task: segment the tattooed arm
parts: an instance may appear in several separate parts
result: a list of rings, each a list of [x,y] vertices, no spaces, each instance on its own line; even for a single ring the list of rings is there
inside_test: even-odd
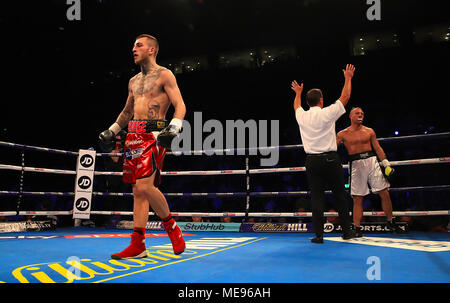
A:
[[[125,128],[128,124],[129,121],[133,118],[134,112],[134,99],[131,87],[133,82],[134,77],[129,81],[128,90],[128,95],[126,103],[122,111],[119,115],[116,121],[116,122],[121,128]]]
[[[166,70],[161,73],[161,77],[164,77],[163,85],[164,89],[168,96],[171,102],[175,109],[173,117],[178,119],[183,120],[186,113],[186,107],[182,97],[181,93],[177,84],[176,79],[172,72],[170,70]]]
[[[340,143],[344,142],[344,130],[340,131],[336,134],[336,141],[338,147]]]
[[[184,118],[186,111],[186,107],[183,100],[175,78],[171,71],[167,70],[160,74],[163,78],[163,87],[170,101],[175,109],[174,113],[173,118],[170,122],[169,126],[164,129],[159,135],[157,139],[158,140],[158,144],[170,150],[172,149],[172,142],[175,137],[177,137],[182,127],[182,121]]]
[[[113,144],[114,138],[122,129],[126,127],[128,123],[134,115],[133,110],[134,112],[134,98],[132,93],[131,86],[133,78],[129,81],[128,92],[129,90],[128,96],[125,107],[119,115],[115,123],[114,123],[106,130],[102,132],[99,136],[101,142],[108,145]]]

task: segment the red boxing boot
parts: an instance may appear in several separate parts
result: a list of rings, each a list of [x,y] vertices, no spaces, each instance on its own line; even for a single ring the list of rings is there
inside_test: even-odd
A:
[[[163,225],[171,241],[173,249],[175,255],[178,255],[184,252],[186,245],[185,247],[185,242],[180,228],[176,223],[174,219],[173,219],[170,214],[168,218],[163,219]]]
[[[119,253],[116,253],[112,255],[111,256],[112,259],[124,259],[141,258],[145,258],[147,257],[147,253],[145,245],[145,236],[135,231],[131,234],[131,243],[126,249]]]

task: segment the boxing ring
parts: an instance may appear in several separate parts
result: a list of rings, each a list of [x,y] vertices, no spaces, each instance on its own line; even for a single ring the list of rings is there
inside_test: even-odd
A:
[[[178,177],[193,176],[205,177],[239,175],[245,177],[244,186],[237,192],[163,192],[168,201],[181,197],[186,199],[239,198],[245,207],[240,211],[205,212],[191,211],[171,211],[175,218],[218,218],[219,222],[193,222],[176,219],[183,232],[187,250],[179,256],[172,253],[170,241],[158,220],[147,223],[147,239],[148,257],[144,259],[124,260],[110,260],[111,253],[128,245],[133,222],[124,220],[109,228],[96,228],[79,226],[60,228],[48,222],[15,224],[16,230],[0,232],[0,281],[6,283],[253,283],[340,283],[344,282],[355,283],[450,283],[450,237],[449,233],[409,232],[408,225],[398,222],[402,232],[392,233],[379,222],[364,232],[364,237],[343,241],[337,223],[326,223],[323,246],[309,243],[313,235],[312,225],[308,220],[313,214],[308,211],[252,211],[253,199],[264,198],[308,197],[308,190],[268,191],[252,190],[252,179],[258,175],[289,174],[300,174],[305,171],[305,167],[250,168],[249,157],[245,156],[245,167],[240,169],[163,171],[164,183]],[[0,197],[16,198],[15,210],[0,211],[0,217],[41,216],[73,216],[75,207],[71,210],[23,210],[24,197],[37,197],[52,196],[73,198],[76,191],[27,191],[27,174],[40,174],[71,177],[72,181],[77,174],[76,170],[26,166],[28,152],[41,152],[79,158],[80,152],[67,151],[0,141],[0,147],[20,150],[20,165],[0,164],[0,170],[19,173],[19,181],[16,190],[0,190]],[[392,167],[430,165],[449,165],[450,155],[445,154],[438,157],[390,161]],[[392,199],[394,217],[450,216],[450,209],[396,210],[396,200]],[[410,192],[449,191],[450,184],[391,187],[389,192]],[[449,139],[450,132],[378,139],[382,143],[416,140]],[[88,215],[132,217],[132,209],[124,211],[90,209]],[[92,198],[105,197],[131,200],[131,192],[110,192],[92,191]],[[94,179],[109,176],[120,178],[123,173],[115,171],[99,171],[93,170]],[[302,150],[302,145],[265,147],[282,151]],[[379,218],[384,216],[383,211],[364,211],[364,218]],[[95,153],[96,158],[116,156],[121,157],[122,153]],[[168,152],[166,161],[177,161],[173,157],[185,157]],[[337,212],[324,213],[326,218],[337,217]],[[224,217],[233,218],[233,223],[221,222]],[[194,155],[204,154],[206,151],[195,151]],[[58,179],[53,185],[57,189],[59,183]],[[343,164],[345,172],[349,165]],[[156,214],[149,212],[150,218]]]

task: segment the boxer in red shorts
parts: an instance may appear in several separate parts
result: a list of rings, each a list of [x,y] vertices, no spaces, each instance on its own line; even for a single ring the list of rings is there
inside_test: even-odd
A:
[[[127,183],[135,184],[137,179],[145,178],[155,173],[154,186],[157,187],[161,181],[160,172],[162,169],[163,160],[167,149],[159,145],[154,134],[157,130],[161,131],[166,126],[167,122],[164,120],[131,120],[128,125],[128,133],[125,141],[124,148],[123,182]]]
[[[128,87],[128,96],[125,106],[114,124],[100,134],[99,138],[102,143],[107,145],[114,140],[116,134],[128,125],[128,133],[125,141],[124,152],[123,178],[124,182],[133,184],[134,206],[133,204],[134,226],[130,245],[122,252],[113,254],[110,258],[117,259],[141,258],[148,257],[145,245],[145,228],[150,206],[161,219],[171,241],[175,254],[181,254],[185,248],[185,243],[180,229],[172,217],[165,197],[157,187],[160,183],[160,174],[166,150],[170,149],[172,140],[179,134],[186,111],[186,108],[174,75],[170,70],[156,64],[156,58],[159,47],[157,39],[151,35],[143,34],[136,38],[132,51],[135,64],[140,66],[141,72],[130,79]],[[171,104],[175,107],[173,118],[168,125],[165,116]]]

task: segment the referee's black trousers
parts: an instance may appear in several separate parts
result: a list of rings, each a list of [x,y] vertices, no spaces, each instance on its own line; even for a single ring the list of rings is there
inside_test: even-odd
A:
[[[327,184],[332,192],[336,208],[338,212],[344,235],[350,233],[350,219],[348,205],[347,194],[345,190],[344,176],[343,169],[338,152],[329,152],[317,155],[306,154],[306,171],[309,187],[311,192],[312,206],[312,219],[315,232],[318,237],[323,236],[324,224],[325,190]]]

